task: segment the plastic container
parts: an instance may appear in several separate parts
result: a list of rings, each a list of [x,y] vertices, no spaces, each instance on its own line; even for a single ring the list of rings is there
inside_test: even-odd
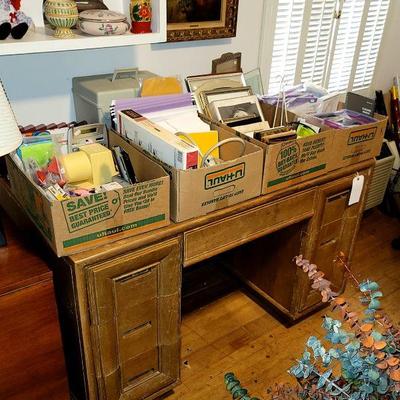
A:
[[[112,100],[136,97],[140,96],[140,90],[143,80],[157,75],[148,71],[139,71],[137,67],[127,69],[116,69],[114,73],[99,75],[76,77],[72,78],[72,90],[77,121],[87,121],[87,123],[103,123],[110,127],[110,107]]]

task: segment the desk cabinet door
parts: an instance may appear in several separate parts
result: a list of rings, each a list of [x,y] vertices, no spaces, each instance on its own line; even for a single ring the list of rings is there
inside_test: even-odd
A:
[[[364,205],[369,174],[369,171],[362,171],[365,178],[365,183],[362,195],[359,202],[350,206],[348,204],[354,175],[342,179],[336,182],[322,186],[320,190],[317,211],[317,215],[314,217],[309,250],[307,256],[314,263],[325,273],[326,278],[332,282],[334,290],[339,291],[344,288],[344,269],[333,261],[338,254],[342,252],[351,259],[352,252]],[[303,288],[303,300],[300,305],[298,311],[303,311],[320,303],[321,299],[320,293],[311,289],[309,280],[305,274],[300,271],[300,279],[302,283],[299,286]]]
[[[120,400],[150,399],[164,391],[179,380],[180,349],[179,327],[180,323],[180,298],[181,274],[180,243],[177,238],[164,243],[121,257],[116,260],[96,265],[88,271],[88,286],[91,323],[91,336],[99,399]]]

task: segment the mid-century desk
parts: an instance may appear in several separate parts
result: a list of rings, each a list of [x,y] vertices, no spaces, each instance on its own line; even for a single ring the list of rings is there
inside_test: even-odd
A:
[[[321,306],[319,295],[312,290],[305,275],[298,271],[291,258],[301,253],[318,265],[337,288],[343,288],[344,272],[332,262],[339,250],[351,257],[374,160],[368,160],[303,183],[220,210],[207,215],[147,233],[113,242],[99,248],[56,260],[53,269],[71,391],[74,399],[131,400],[156,398],[179,383],[180,369],[180,313],[182,269],[223,252],[236,275],[248,286],[293,322]],[[353,179],[357,172],[366,176],[366,182],[360,202],[348,207],[348,201]]]

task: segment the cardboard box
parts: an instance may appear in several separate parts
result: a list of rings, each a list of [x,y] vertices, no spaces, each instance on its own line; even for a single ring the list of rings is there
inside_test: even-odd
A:
[[[220,123],[208,120],[213,130],[222,126],[252,143],[261,147],[264,151],[263,177],[261,193],[264,194],[279,190],[324,174],[328,171],[331,153],[333,138],[328,128],[323,128],[321,132],[317,135],[279,143],[271,144],[266,144],[257,140],[244,135]],[[274,118],[275,107],[262,103],[261,106],[265,118],[271,125]],[[288,118],[289,122],[297,120],[298,116],[288,111]],[[278,122],[280,119],[280,110],[278,110]],[[206,117],[202,116],[203,120],[207,121]]]
[[[321,127],[321,132],[315,135],[294,140],[269,145],[248,137],[232,129],[231,131],[264,149],[264,161],[263,180],[261,193],[266,194],[322,175],[330,171],[369,159],[377,156],[380,152],[387,121],[387,117],[375,114],[377,122],[370,124],[344,129],[334,129],[320,124],[311,117],[306,120]],[[262,103],[261,107],[265,118],[272,126],[276,107]],[[296,121],[298,116],[288,111],[288,122]],[[213,129],[218,126],[227,126],[208,120]],[[280,121],[280,114],[282,110],[278,109],[277,121]],[[201,117],[207,122],[207,117]]]
[[[58,256],[65,256],[102,245],[110,241],[134,235],[165,226],[169,224],[169,202],[170,178],[163,168],[153,161],[140,151],[124,142],[117,134],[110,132],[109,137],[109,145],[118,145],[125,149],[131,158],[135,171],[140,183],[119,189],[63,201],[50,201],[39,187],[32,182],[14,162],[11,157],[7,157],[7,165],[10,178],[12,191],[19,200],[35,224]]]
[[[220,148],[220,158],[227,161],[212,167],[184,170],[180,170],[162,163],[163,167],[168,171],[171,177],[171,193],[170,197],[171,205],[171,219],[176,222],[180,222],[192,218],[204,215],[211,212],[249,199],[260,195],[262,176],[263,153],[261,148],[246,141],[245,153],[241,157],[237,157],[242,147],[241,143],[228,143]],[[219,141],[237,136],[229,128],[217,127]]]
[[[378,156],[380,153],[381,149],[387,122],[387,117],[378,114],[374,114],[374,118],[378,121],[368,124],[340,129],[331,129],[330,133],[333,137],[333,149],[328,171],[340,168],[369,159]],[[307,117],[308,121],[319,126],[323,126],[318,119],[311,117]]]

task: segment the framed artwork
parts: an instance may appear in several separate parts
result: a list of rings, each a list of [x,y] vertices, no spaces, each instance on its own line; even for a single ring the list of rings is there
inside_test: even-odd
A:
[[[187,86],[189,91],[193,94],[196,104],[201,112],[202,111],[200,93],[206,91],[213,90],[223,88],[234,88],[246,86],[245,85],[244,77],[242,73],[230,73],[226,74],[213,74],[192,76],[188,76],[186,79]]]
[[[212,60],[212,74],[227,73],[237,72],[241,72],[241,53],[239,52],[237,53],[225,53],[219,58]]]
[[[239,0],[167,0],[167,41],[172,42],[225,38],[236,36],[238,5]]]
[[[264,121],[263,114],[256,96],[252,95],[253,96],[247,96],[222,100],[217,100],[211,103],[212,113],[216,120],[220,121],[232,127],[235,126]]]
[[[209,110],[209,106],[213,101],[220,100],[224,100],[236,97],[248,96],[253,94],[250,85],[246,87],[228,88],[218,89],[207,91],[202,91],[199,95],[201,102],[201,107],[206,115],[211,118],[212,116]]]

